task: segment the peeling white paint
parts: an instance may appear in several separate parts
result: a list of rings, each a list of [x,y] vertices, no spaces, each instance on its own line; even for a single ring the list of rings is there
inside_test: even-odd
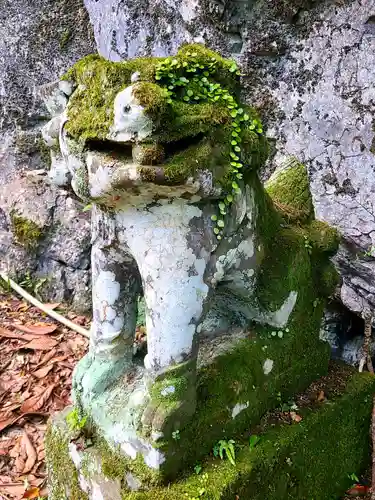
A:
[[[164,454],[159,450],[158,449],[150,448],[149,452],[148,453],[144,455],[144,460],[145,464],[154,469],[159,469],[161,465],[165,462],[166,459]]]
[[[297,297],[298,295],[296,291],[291,291],[288,297],[280,308],[276,311],[272,313],[272,320],[268,323],[276,327],[283,328],[287,323],[296,303]]]
[[[208,292],[208,287],[202,279],[210,253],[202,248],[199,259],[189,246],[187,241],[190,230],[189,224],[194,217],[202,217],[202,212],[197,206],[188,205],[184,200],[176,200],[167,205],[155,206],[146,211],[142,211],[131,208],[117,213],[116,218],[120,241],[127,244],[136,260],[144,283],[144,293],[146,304],[151,314],[146,317],[146,324],[148,335],[148,365],[155,367],[167,367],[173,362],[181,362],[191,351],[196,327],[192,319],[198,320],[201,316],[204,300]],[[194,264],[197,275],[189,276],[189,271]]]
[[[274,361],[270,359],[266,359],[266,360],[263,365],[263,370],[265,375],[267,375],[272,371],[274,363]]]
[[[128,442],[125,442],[121,444],[121,448],[124,453],[134,460],[136,459],[137,454],[137,450],[132,444]]]
[[[234,419],[241,412],[249,407],[249,402],[245,402],[247,403],[239,403],[234,406],[232,410],[232,419]]]
[[[161,391],[161,395],[164,396],[166,396],[170,394],[173,394],[175,391],[175,387],[173,386],[169,386],[165,388]]]
[[[291,291],[281,307],[277,310],[259,314],[259,315],[256,319],[261,322],[268,324],[277,328],[283,328],[287,323],[296,303],[297,297],[298,295],[296,291]]]
[[[98,276],[97,281],[95,285],[95,293],[96,299],[100,302],[105,303],[109,305],[114,305],[119,296],[120,292],[120,283],[116,282],[116,277],[114,273],[109,271],[101,271]]]
[[[90,160],[93,155],[87,155],[86,162],[88,166],[89,178],[89,183],[90,195],[93,197],[99,197],[107,193],[111,190],[112,174],[109,168],[101,165],[98,167],[94,173],[90,173]]]

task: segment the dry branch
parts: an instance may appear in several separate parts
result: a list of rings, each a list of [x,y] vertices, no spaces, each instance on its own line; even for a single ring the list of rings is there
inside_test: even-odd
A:
[[[90,334],[89,331],[66,318],[55,311],[47,307],[34,297],[27,292],[21,287],[11,279],[3,272],[0,272],[0,276],[5,282],[9,284],[12,289],[33,305],[54,319],[67,327],[72,330],[84,336],[89,338]]]

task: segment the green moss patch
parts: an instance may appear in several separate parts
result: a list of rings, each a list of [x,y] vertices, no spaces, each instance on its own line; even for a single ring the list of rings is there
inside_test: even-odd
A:
[[[243,176],[243,171],[259,168],[267,158],[268,148],[259,117],[253,108],[241,106],[238,100],[239,90],[239,71],[235,62],[227,59],[199,44],[182,46],[175,56],[164,58],[141,58],[115,64],[95,55],[88,56],[74,65],[64,77],[75,82],[76,88],[69,101],[66,129],[69,135],[84,146],[89,140],[105,141],[109,136],[114,116],[114,101],[117,94],[131,84],[132,73],[138,74],[134,86],[134,95],[153,120],[154,130],[148,141],[166,145],[167,160],[165,164],[166,180],[172,183],[184,181],[199,169],[213,169],[215,181],[221,182],[228,196],[226,203],[240,190],[239,183]]]
[[[42,236],[42,229],[36,223],[29,219],[23,216],[15,210],[11,210],[10,216],[12,227],[12,231],[18,243],[28,249],[34,249],[37,247],[40,240]]]
[[[309,181],[306,167],[295,159],[291,158],[287,163],[284,169],[272,176],[266,185],[266,189],[277,207],[290,222],[300,221],[301,222],[306,222],[314,218],[314,212],[312,199],[309,187]]]
[[[304,411],[302,422],[289,424],[270,429],[260,436],[260,441],[255,447],[250,448],[248,439],[236,443],[236,466],[231,465],[229,461],[210,458],[202,464],[202,472],[198,475],[194,474],[178,483],[162,489],[152,489],[146,492],[123,493],[123,500],[161,499],[168,500],[204,498],[208,500],[232,500],[236,497],[254,500],[307,500],[329,500],[337,497],[350,486],[351,480],[347,477],[353,473],[359,474],[369,459],[369,429],[371,416],[372,398],[375,386],[374,376],[370,374],[353,374],[347,384],[343,395],[326,401],[317,408]]]
[[[71,500],[88,500],[88,496],[82,491],[79,485],[78,472],[74,464],[69,455],[69,451],[68,447],[70,438],[70,433],[63,419],[59,426],[49,422],[45,440],[47,469],[49,474],[49,498],[52,500],[65,500],[68,498]]]

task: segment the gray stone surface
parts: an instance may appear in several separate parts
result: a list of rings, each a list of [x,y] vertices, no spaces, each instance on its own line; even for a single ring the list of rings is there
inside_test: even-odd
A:
[[[375,237],[375,221],[373,205],[375,186],[373,143],[374,139],[373,120],[375,95],[374,82],[375,29],[371,16],[375,16],[375,0],[342,1],[338,2],[297,0],[289,2],[268,2],[261,0],[251,2],[210,0],[198,2],[180,0],[176,2],[150,0],[134,3],[117,0],[105,1],[84,0],[94,29],[99,52],[113,60],[145,54],[164,55],[174,51],[179,43],[196,39],[239,59],[245,71],[243,82],[245,99],[258,106],[268,126],[268,136],[276,141],[275,157],[263,174],[266,179],[285,155],[295,155],[309,166],[312,193],[317,217],[337,227],[343,235],[343,244],[335,262],[344,278],[341,299],[348,308],[359,313],[368,305],[375,306],[375,261],[373,257],[363,257],[366,252],[371,252]]]
[[[90,17],[99,53],[113,60],[148,54],[161,55],[173,53],[182,42],[201,41],[225,54],[235,56],[244,68],[243,86],[245,99],[259,107],[268,128],[268,136],[275,141],[275,157],[263,174],[265,178],[285,156],[292,154],[308,164],[316,215],[339,229],[345,238],[335,261],[343,277],[341,299],[346,306],[359,313],[368,305],[375,306],[374,276],[375,219],[372,204],[375,189],[373,144],[374,82],[375,0],[329,1],[294,0],[289,2],[257,0],[246,2],[238,0],[143,0],[136,2],[120,0],[83,0]],[[12,180],[20,169],[34,169],[46,166],[45,155],[41,154],[38,128],[48,113],[36,97],[36,86],[55,80],[74,60],[95,49],[83,8],[78,0],[41,0],[28,4],[7,0],[1,11],[2,31],[0,35],[0,83],[1,125],[0,160],[0,181],[2,185]],[[65,173],[56,171],[59,175],[54,181],[62,185]],[[7,230],[2,228],[2,238],[9,240]]]
[[[4,0],[1,5],[0,22],[0,224],[0,264],[2,269],[21,277],[27,269],[31,272],[37,269],[47,276],[54,275],[50,285],[52,296],[69,299],[73,293],[75,305],[86,308],[90,297],[87,278],[81,279],[89,265],[88,256],[89,213],[82,221],[80,205],[68,194],[48,187],[43,172],[49,168],[49,155],[41,137],[41,128],[50,118],[49,110],[44,106],[39,90],[41,85],[45,85],[61,76],[72,63],[95,50],[95,44],[87,13],[81,0],[37,0],[25,3],[18,0]],[[14,209],[26,218],[35,222],[43,229],[43,239],[38,248],[28,251],[16,243],[11,231],[10,213]],[[84,295],[82,287],[83,281],[88,288]],[[77,278],[73,279],[71,275],[77,269]],[[80,285],[75,291],[75,282]]]
[[[343,245],[335,260],[344,278],[341,296],[343,303],[353,311],[360,312],[369,304],[373,308],[375,304],[375,261],[373,256],[365,257],[366,252],[372,253],[375,240],[375,217],[374,206],[375,178],[374,133],[373,126],[375,106],[375,31],[369,19],[375,14],[375,1],[354,1],[345,6],[329,6],[314,25],[310,34],[286,57],[283,65],[282,78],[272,92],[284,114],[283,120],[275,125],[272,132],[279,142],[279,155],[295,155],[309,166],[312,195],[317,218],[324,220],[339,229],[343,237]]]

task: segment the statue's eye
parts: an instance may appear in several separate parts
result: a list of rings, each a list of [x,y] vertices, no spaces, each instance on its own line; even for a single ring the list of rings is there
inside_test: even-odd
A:
[[[123,109],[124,113],[128,113],[131,109],[130,105],[125,105]]]

